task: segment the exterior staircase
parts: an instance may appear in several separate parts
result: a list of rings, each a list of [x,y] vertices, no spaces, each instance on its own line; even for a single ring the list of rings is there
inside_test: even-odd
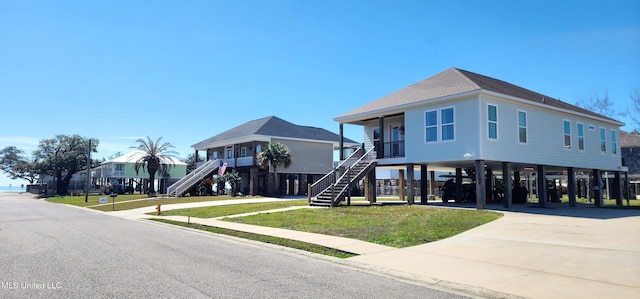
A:
[[[167,192],[169,197],[177,197],[181,196],[185,193],[196,184],[206,177],[212,174],[220,165],[220,160],[210,160],[206,162],[187,175],[168,187]]]
[[[348,196],[350,191],[355,184],[366,176],[370,172],[375,170],[376,162],[374,150],[373,148],[366,152],[364,148],[360,148],[351,155],[325,176],[313,184],[309,186],[308,195],[309,206],[320,206],[333,207],[337,206]]]

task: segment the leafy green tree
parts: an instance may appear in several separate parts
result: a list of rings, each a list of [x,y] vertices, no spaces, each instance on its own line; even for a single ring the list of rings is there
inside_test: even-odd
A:
[[[89,144],[89,139],[76,135],[56,135],[55,138],[40,140],[39,147],[33,152],[33,156],[40,162],[37,165],[38,173],[53,176],[56,180],[56,193],[59,195],[68,195],[68,186],[73,174],[81,170],[86,170],[87,160],[88,156],[87,151]],[[98,141],[91,138],[91,152],[97,152]]]
[[[181,161],[187,164],[186,170],[187,175],[188,174],[193,171],[197,168],[196,156],[195,153],[192,153],[188,155],[187,158]],[[202,159],[199,159],[199,161],[202,161]]]
[[[277,169],[281,165],[286,168],[291,164],[292,158],[290,150],[284,145],[280,143],[271,143],[264,147],[259,156],[261,166],[266,167],[270,166],[273,167],[273,171],[275,182],[275,189],[277,194],[280,193],[278,176]]]
[[[0,151],[0,170],[8,174],[11,179],[23,179],[32,184],[36,182],[39,175],[37,169],[38,161],[34,158],[28,158],[23,155],[24,152],[14,146],[9,146]]]
[[[161,143],[162,137],[159,137],[154,143],[147,135],[147,141],[141,138],[136,140],[139,146],[133,146],[131,147],[141,151],[140,153],[132,157],[135,161],[134,169],[138,174],[140,169],[148,171],[149,177],[149,183],[148,194],[151,196],[155,196],[155,184],[154,184],[156,172],[167,173],[170,168],[174,166],[174,159],[178,160],[176,151],[170,150],[175,147],[167,142]]]

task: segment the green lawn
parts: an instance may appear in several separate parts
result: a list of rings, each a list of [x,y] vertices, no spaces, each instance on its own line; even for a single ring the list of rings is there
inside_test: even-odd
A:
[[[294,200],[290,201],[282,201],[276,202],[256,203],[235,205],[215,206],[199,208],[194,208],[174,210],[163,211],[161,215],[166,216],[178,215],[195,217],[198,218],[213,218],[225,216],[262,211],[276,209],[285,208],[293,206],[305,206],[308,204],[306,200]],[[147,213],[154,216],[157,213]]]
[[[243,217],[224,218],[228,221],[294,230],[346,237],[399,248],[417,245],[444,239],[499,218],[503,214],[489,211],[435,208],[420,206],[353,206],[325,209],[302,209],[275,213],[261,214]]]
[[[282,212],[268,213],[242,217],[225,218],[222,220],[265,226],[346,237],[399,248],[417,245],[444,239],[499,218],[503,215],[497,212],[459,209],[450,209],[419,206],[342,206],[337,208],[317,209],[301,209]],[[306,201],[288,201],[286,202],[258,203],[176,210],[162,212],[162,216],[175,215],[188,216],[200,218],[211,218],[232,215],[296,206],[306,205]]]
[[[111,203],[113,199],[108,195],[92,195],[88,196],[88,202],[85,203],[85,195],[81,196],[58,196],[45,198],[45,200],[50,202],[61,203],[79,206],[84,207],[96,205],[100,204],[99,198],[107,198],[108,202]],[[145,198],[149,197],[145,194],[134,194],[132,195],[126,194],[116,196],[116,203]]]

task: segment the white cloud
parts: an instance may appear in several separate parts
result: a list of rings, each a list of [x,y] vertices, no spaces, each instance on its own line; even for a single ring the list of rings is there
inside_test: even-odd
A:
[[[23,151],[27,154],[29,154],[38,147],[40,139],[31,137],[26,137],[4,136],[0,136],[0,149],[4,148],[8,146],[14,146]]]

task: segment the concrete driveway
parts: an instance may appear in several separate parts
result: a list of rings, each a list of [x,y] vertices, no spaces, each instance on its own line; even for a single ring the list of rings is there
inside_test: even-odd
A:
[[[492,291],[532,298],[640,298],[640,210],[604,209],[589,207],[571,208],[559,205],[548,208],[538,208],[527,206],[517,206],[511,211],[505,211],[505,216],[498,220],[445,240],[407,248],[358,256],[350,259],[393,274],[422,279],[434,283],[467,290],[473,289],[480,296],[485,289],[488,296]]]

